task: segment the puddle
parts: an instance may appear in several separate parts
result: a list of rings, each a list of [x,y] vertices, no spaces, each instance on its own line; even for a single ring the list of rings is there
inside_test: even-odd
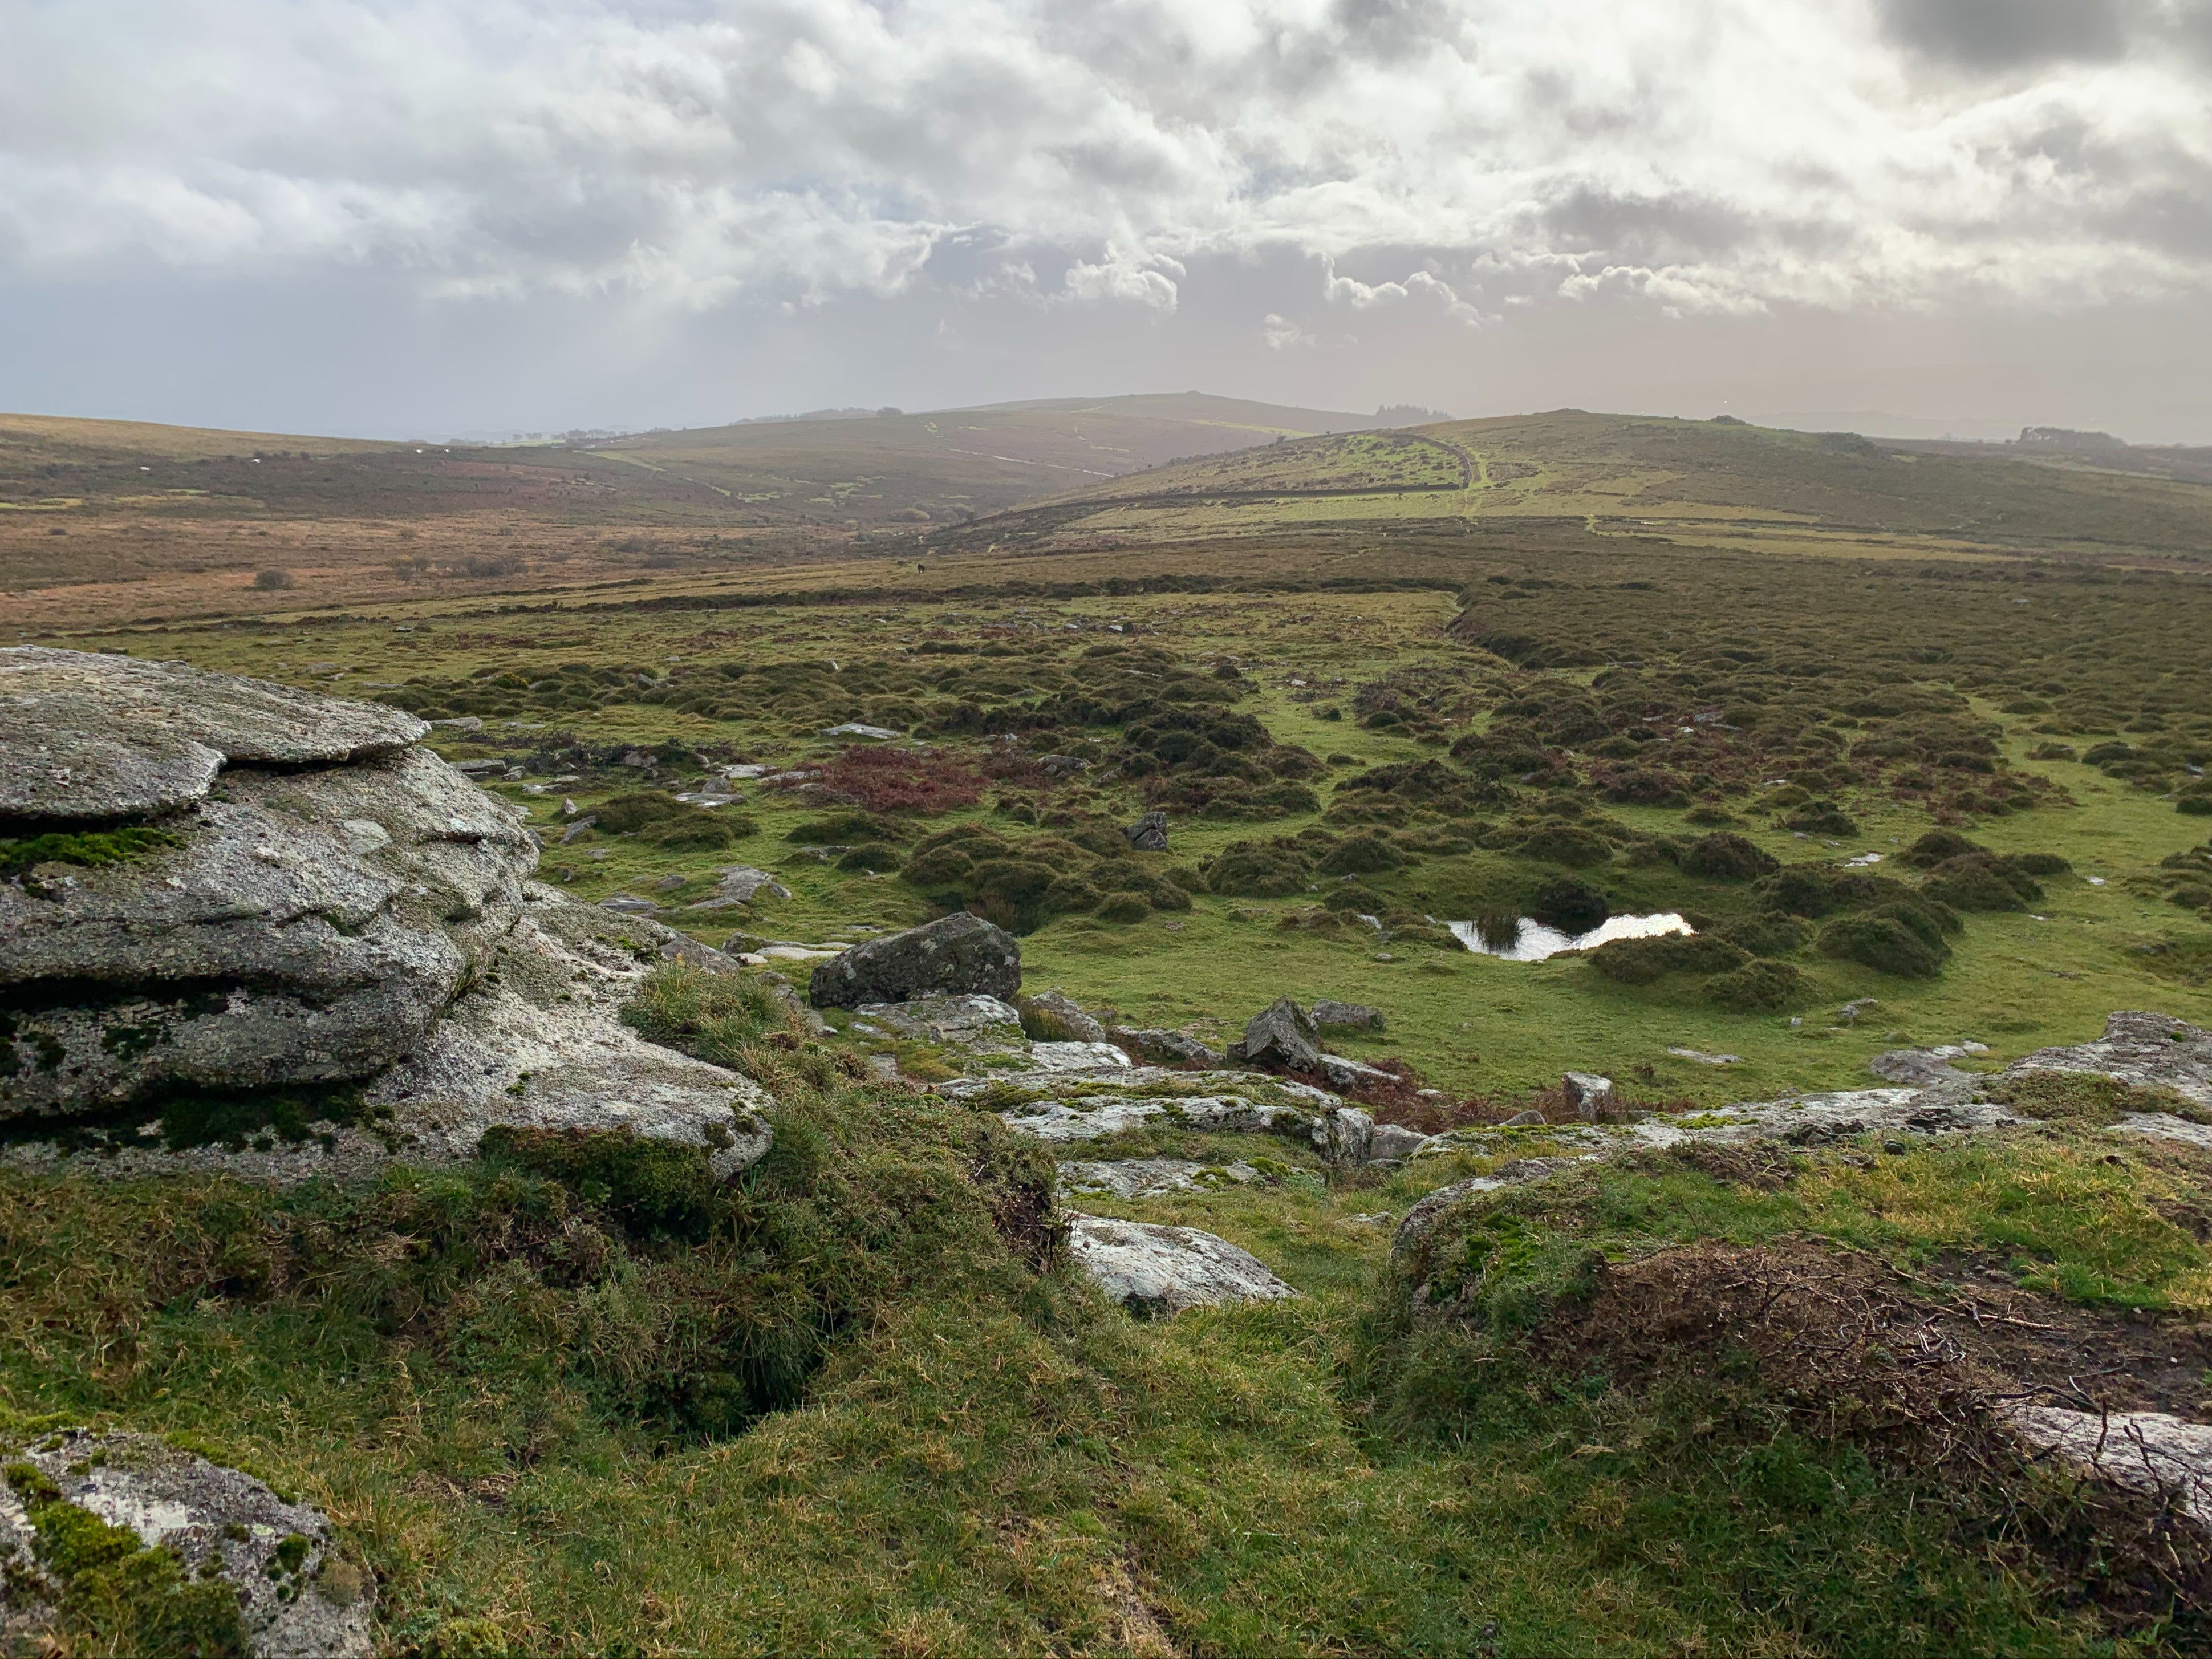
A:
[[[1617,915],[1587,933],[1571,936],[1526,917],[1513,920],[1510,939],[1493,922],[1486,937],[1481,923],[1456,921],[1449,924],[1450,930],[1469,951],[1509,961],[1537,962],[1565,951],[1589,949],[1616,939],[1651,937],[1671,933],[1690,934],[1694,931],[1678,913],[1662,913],[1643,915]]]

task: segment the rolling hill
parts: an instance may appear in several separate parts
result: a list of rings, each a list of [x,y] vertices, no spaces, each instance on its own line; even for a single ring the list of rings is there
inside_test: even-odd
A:
[[[957,539],[1071,546],[1247,535],[1305,526],[1414,521],[1478,523],[1575,520],[1597,533],[1656,533],[1790,550],[1875,544],[1916,549],[2212,556],[2212,488],[2169,467],[2154,471],[2124,446],[2106,459],[2012,447],[1886,444],[1850,434],[1808,434],[1716,422],[1560,412],[1433,424],[1408,429],[1283,440],[1258,449],[1198,459],[1090,487],[971,528]]]

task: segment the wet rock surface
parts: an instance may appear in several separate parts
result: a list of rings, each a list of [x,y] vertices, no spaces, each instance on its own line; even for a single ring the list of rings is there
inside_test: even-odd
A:
[[[912,929],[855,945],[814,969],[809,998],[817,1008],[855,1007],[869,1003],[899,1003],[929,996],[982,994],[1009,1001],[1020,991],[1021,967],[1019,945],[1011,934],[979,917],[962,913]]]
[[[1107,1297],[1141,1317],[1167,1316],[1195,1306],[1285,1298],[1297,1293],[1249,1253],[1218,1237],[1192,1228],[1113,1220],[1077,1214],[1070,1216],[1069,1249],[1073,1261],[1095,1280]]]
[[[209,1644],[195,1651],[243,1651],[255,1659],[365,1659],[373,1650],[374,1576],[339,1550],[328,1519],[310,1507],[285,1501],[259,1480],[143,1435],[67,1430],[8,1449],[9,1482],[0,1495],[0,1568],[6,1574],[0,1619],[19,1644],[37,1644],[61,1621],[71,1585],[66,1559],[41,1541],[68,1533],[81,1537],[88,1518],[122,1534],[103,1537],[103,1553],[138,1571],[111,1576],[164,1599],[167,1639],[177,1639],[181,1623]]]

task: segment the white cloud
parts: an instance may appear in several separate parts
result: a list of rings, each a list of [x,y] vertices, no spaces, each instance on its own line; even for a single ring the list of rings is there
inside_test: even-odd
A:
[[[993,249],[1001,276],[969,262],[963,291],[1036,293],[1035,268],[1065,269],[1061,300],[1175,309],[1188,260],[1294,250],[1326,262],[1320,299],[1352,310],[1416,306],[1473,325],[1530,294],[1627,290],[1668,311],[1741,313],[1784,302],[1839,307],[1987,295],[2057,304],[2203,292],[2212,266],[2212,120],[2198,5],[2108,0],[2095,26],[1976,33],[1986,9],[1936,3],[1941,26],[1882,0],[23,0],[0,14],[0,274],[49,280],[152,263],[200,274],[366,265],[405,271],[428,294],[622,293],[699,308],[746,292],[806,302],[912,289],[957,238]]]

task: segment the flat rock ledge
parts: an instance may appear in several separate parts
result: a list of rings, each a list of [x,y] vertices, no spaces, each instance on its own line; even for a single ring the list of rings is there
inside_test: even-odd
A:
[[[67,1430],[8,1449],[9,1481],[0,1498],[0,1638],[9,1651],[42,1651],[66,1587],[53,1577],[37,1547],[40,1535],[73,1509],[135,1535],[145,1550],[168,1552],[206,1616],[228,1623],[234,1606],[237,1623],[232,1636],[253,1659],[366,1659],[373,1652],[374,1576],[341,1550],[327,1518],[310,1507],[285,1501],[259,1480],[142,1434]]]
[[[1212,1234],[1192,1228],[1113,1220],[1073,1212],[1069,1215],[1069,1249],[1073,1261],[1095,1280],[1106,1296],[1139,1317],[1165,1317],[1196,1306],[1288,1298],[1297,1293],[1250,1253]]]

